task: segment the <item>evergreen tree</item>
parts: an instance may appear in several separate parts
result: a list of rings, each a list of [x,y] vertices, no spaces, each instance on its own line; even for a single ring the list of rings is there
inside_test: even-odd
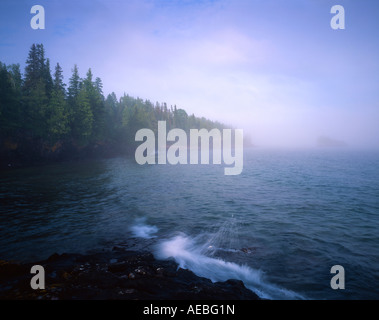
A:
[[[22,81],[20,69],[20,64],[15,65],[15,64],[8,67],[0,62],[0,134],[7,135],[15,135],[21,128],[22,121],[21,106],[21,91]]]
[[[103,94],[103,85],[102,80],[98,77],[96,77],[95,82],[95,87],[98,94],[102,97],[104,97]]]
[[[0,157],[4,156],[3,152],[7,145],[14,149],[21,144],[28,153],[32,150],[34,157],[42,156],[46,150],[54,151],[63,143],[68,146],[83,147],[100,143],[104,143],[116,145],[122,149],[131,151],[136,144],[135,139],[136,132],[143,127],[157,131],[157,121],[166,121],[168,130],[177,127],[187,131],[191,128],[202,129],[223,128],[222,124],[192,115],[188,116],[184,110],[175,107],[168,108],[166,103],[158,103],[154,105],[151,101],[132,97],[125,94],[118,100],[114,92],[104,98],[102,80],[97,77],[95,81],[90,68],[84,80],[80,79],[77,64],[73,67],[67,91],[63,76],[63,71],[60,65],[56,65],[54,75],[50,72],[50,60],[45,58],[45,51],[42,44],[33,44],[30,49],[26,63],[24,77],[21,76],[20,65],[15,64],[8,66],[0,62]],[[16,136],[17,143],[12,142]]]
[[[73,120],[73,136],[77,143],[83,146],[87,145],[90,139],[92,132],[93,119],[93,115],[87,93],[84,86],[79,92],[75,102],[76,109],[75,110]]]
[[[54,78],[53,83],[52,93],[50,101],[51,114],[48,120],[49,134],[49,138],[51,145],[62,139],[67,135],[70,129],[69,126],[69,120],[66,100],[65,99],[66,92],[65,89],[65,85],[63,82],[63,71],[58,62],[55,68]]]
[[[0,129],[3,133],[7,133],[10,127],[8,121],[10,120],[11,116],[13,101],[14,92],[8,71],[6,65],[0,62],[0,125]]]
[[[63,81],[63,71],[59,63],[56,64],[53,83],[53,88],[55,91],[59,91],[62,92],[63,96],[66,97],[66,91],[65,87],[66,85]]]
[[[26,123],[25,127],[36,137],[41,138],[47,134],[47,119],[49,112],[48,98],[46,90],[47,82],[48,82],[47,67],[45,63],[45,54],[43,44],[35,45],[33,44],[30,50],[25,69],[25,76],[23,88],[23,100],[26,108],[25,113],[26,119]]]
[[[77,97],[79,93],[80,89],[80,79],[77,65],[75,64],[73,69],[72,70],[72,75],[70,79],[69,78],[68,97],[69,102],[73,102]]]
[[[32,89],[33,89],[35,84],[39,79],[40,78],[39,71],[39,60],[37,54],[37,49],[35,44],[33,44],[29,52],[28,59],[26,60],[25,75],[24,83],[24,87],[23,87],[25,95],[28,95]]]
[[[45,82],[46,94],[48,98],[49,99],[50,99],[53,91],[53,80],[51,75],[50,64],[50,60],[48,59],[46,59],[46,65],[44,65],[44,69],[43,78]]]
[[[77,65],[75,65],[72,71],[72,75],[69,81],[68,96],[67,101],[69,105],[69,119],[71,126],[71,136],[74,142],[75,142],[82,146],[86,145],[89,143],[92,132],[93,124],[93,115],[89,99],[89,94],[91,94],[91,86],[86,79],[82,82],[80,78]]]
[[[106,115],[106,136],[110,137],[113,141],[117,139],[117,135],[120,133],[122,125],[122,116],[120,113],[120,106],[115,93],[113,91],[112,93],[108,95],[104,103]]]
[[[92,112],[93,116],[93,124],[92,137],[94,142],[102,141],[105,137],[106,126],[105,121],[105,111],[104,98],[102,94],[102,83],[100,78],[96,78],[94,83],[93,78],[92,70],[89,69],[86,77],[83,81],[83,85],[86,91],[88,97]]]
[[[11,76],[12,85],[14,88],[16,92],[17,96],[21,97],[22,91],[22,84],[23,82],[21,73],[20,68],[20,64],[13,64],[8,67],[8,70]]]

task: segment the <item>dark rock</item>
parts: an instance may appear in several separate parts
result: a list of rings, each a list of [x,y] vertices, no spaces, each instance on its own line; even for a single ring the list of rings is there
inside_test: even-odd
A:
[[[28,270],[27,266],[19,264],[6,261],[0,260],[0,279],[6,279],[10,277],[13,277],[23,275],[28,272],[30,273],[30,269]]]
[[[120,250],[112,250],[88,255],[70,254],[54,254],[45,261],[36,263],[44,266],[46,273],[46,290],[31,290],[30,285],[30,268],[32,264],[24,265],[1,261],[0,266],[0,276],[2,280],[0,288],[0,299],[29,299],[33,300],[40,299],[47,300],[104,299],[175,300],[230,300],[245,299],[254,300],[259,299],[257,295],[247,289],[241,281],[231,280],[224,282],[213,283],[208,279],[198,277],[191,271],[182,269],[173,261],[164,261],[156,260],[151,253]]]
[[[57,261],[60,257],[61,259],[61,256],[59,254],[55,253],[51,255],[47,260],[49,262]]]
[[[129,267],[127,263],[123,262],[122,263],[118,263],[112,264],[108,266],[108,271],[113,273],[126,272]]]

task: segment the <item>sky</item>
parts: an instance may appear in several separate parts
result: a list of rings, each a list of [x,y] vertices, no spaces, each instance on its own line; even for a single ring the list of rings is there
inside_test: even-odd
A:
[[[320,136],[343,141],[353,147],[379,148],[379,0],[190,0],[80,0],[1,0],[0,5],[0,61],[7,64],[20,63],[23,70],[30,46],[34,43],[43,43],[53,67],[58,61],[65,71],[65,83],[69,79],[74,64],[78,65],[80,74],[83,78],[89,68],[103,81],[105,94],[115,92],[118,97],[124,94],[174,105],[196,115],[223,122],[234,128],[242,128],[257,146],[313,147]],[[38,4],[45,8],[46,25],[44,30],[33,30],[30,25],[32,6]],[[331,7],[338,4],[345,8],[345,30],[331,29]]]

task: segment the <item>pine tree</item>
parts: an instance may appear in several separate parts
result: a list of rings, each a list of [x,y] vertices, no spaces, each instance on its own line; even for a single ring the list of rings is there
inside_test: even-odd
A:
[[[74,66],[67,91],[61,66],[57,63],[53,77],[50,70],[50,60],[45,58],[45,51],[42,44],[33,44],[30,49],[26,63],[24,79],[22,77],[19,64],[7,66],[0,62],[0,157],[4,156],[3,151],[9,154],[6,146],[22,145],[24,150],[28,150],[28,156],[42,156],[48,146],[53,151],[61,142],[83,147],[97,143],[117,143],[125,150],[132,150],[135,145],[135,132],[143,127],[157,130],[157,121],[167,121],[168,130],[176,126],[187,131],[191,128],[204,128],[209,130],[215,127],[222,129],[224,125],[206,119],[188,115],[184,110],[175,107],[168,108],[166,103],[157,103],[153,105],[150,101],[132,97],[125,94],[118,100],[114,92],[104,99],[102,80],[98,78],[94,79],[91,69],[89,69],[85,79],[80,79],[78,67]],[[9,143],[16,136],[17,143]],[[29,151],[35,154],[29,155]]]
[[[53,89],[56,91],[61,91],[65,98],[66,95],[66,91],[65,88],[66,84],[63,81],[63,71],[59,63],[56,64],[53,83]]]
[[[74,65],[74,67],[72,70],[72,75],[70,79],[69,78],[68,97],[69,102],[73,102],[77,97],[79,93],[80,89],[80,79],[77,65]]]
[[[0,133],[14,136],[22,127],[22,114],[21,105],[22,91],[21,93],[22,79],[19,64],[14,64],[7,67],[6,65],[0,62]]]
[[[78,144],[83,146],[87,145],[90,139],[92,133],[93,115],[88,97],[86,90],[84,85],[83,88],[79,92],[75,102],[75,106],[76,108],[73,117],[73,137]]]
[[[42,44],[37,45],[33,44],[30,50],[25,69],[25,77],[23,85],[23,101],[26,108],[25,113],[26,119],[26,123],[25,127],[36,137],[43,138],[47,132],[47,119],[49,116],[49,99],[47,95],[46,88],[49,76],[48,77],[47,67],[45,63],[45,55],[44,48]]]
[[[83,81],[83,85],[86,91],[88,97],[92,112],[93,116],[93,124],[92,137],[93,142],[98,142],[104,139],[106,130],[105,117],[106,114],[105,109],[104,98],[102,92],[102,83],[100,78],[96,78],[94,83],[93,78],[92,70],[89,69],[86,77]]]
[[[55,68],[54,78],[53,83],[52,93],[50,101],[51,114],[48,123],[49,131],[49,142],[53,144],[62,139],[67,135],[70,129],[68,121],[69,121],[67,105],[65,98],[66,93],[65,90],[65,85],[63,82],[63,71],[58,62]]]
[[[102,80],[98,77],[96,77],[95,82],[95,86],[97,93],[101,96],[103,96],[103,85]]]
[[[24,87],[23,87],[25,95],[31,94],[30,93],[30,92],[34,87],[35,83],[39,80],[39,60],[37,54],[37,49],[35,44],[33,44],[29,52],[28,59],[26,60],[25,75],[24,83]]]
[[[113,140],[117,139],[117,136],[120,132],[122,125],[122,115],[120,112],[120,106],[115,93],[113,91],[112,93],[108,95],[104,103],[106,115],[106,119],[105,123],[106,127],[106,136],[111,138]]]
[[[81,81],[80,78],[77,65],[75,65],[72,71],[72,75],[69,81],[68,96],[67,100],[69,107],[69,120],[71,127],[71,136],[74,142],[82,146],[88,145],[92,133],[93,123],[93,114],[91,108],[88,91],[91,91],[91,87],[86,80]]]
[[[53,80],[51,75],[50,64],[50,60],[48,59],[46,59],[46,63],[44,66],[43,78],[45,82],[46,94],[48,98],[49,99],[50,99],[53,91]]]
[[[11,76],[12,84],[18,96],[21,96],[22,85],[23,83],[22,77],[20,69],[20,64],[13,64],[8,67],[8,70]]]
[[[13,100],[14,92],[8,71],[6,65],[0,62],[0,127],[1,133],[5,134],[9,132],[10,126],[9,121],[11,117],[12,111]]]

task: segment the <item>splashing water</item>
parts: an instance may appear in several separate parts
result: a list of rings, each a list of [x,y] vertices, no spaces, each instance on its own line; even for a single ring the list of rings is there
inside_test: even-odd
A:
[[[241,247],[240,230],[240,222],[239,224],[233,214],[232,217],[224,222],[221,226],[217,228],[215,233],[208,239],[202,247],[201,253],[208,256],[216,256],[220,251],[229,252],[238,252]]]
[[[130,228],[132,232],[135,237],[147,239],[151,239],[156,237],[154,234],[158,232],[158,228],[155,226],[153,226],[145,224],[145,219],[140,219],[136,222],[138,223],[134,225]]]
[[[190,270],[200,277],[204,277],[209,279],[213,282],[225,281],[229,279],[235,279],[243,281],[246,287],[258,294],[261,298],[270,299],[303,299],[305,298],[296,293],[270,284],[264,281],[262,272],[249,267],[245,265],[240,265],[217,258],[207,256],[202,253],[204,246],[195,242],[195,240],[183,234],[182,234],[160,243],[157,247],[156,254],[157,258],[162,259],[174,258],[181,268]]]

